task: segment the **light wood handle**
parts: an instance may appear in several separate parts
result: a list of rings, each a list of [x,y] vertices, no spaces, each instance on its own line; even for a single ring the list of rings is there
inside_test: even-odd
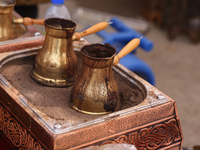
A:
[[[33,19],[28,17],[24,17],[26,18],[23,18],[23,24],[26,25],[34,25],[32,24],[44,25],[44,20],[46,19]]]
[[[74,33],[73,38],[73,40],[80,40],[80,38],[81,38],[88,35],[98,32],[104,29],[108,26],[108,23],[106,22],[102,22],[98,23],[87,29],[80,33]]]
[[[30,25],[36,24],[40,25],[44,25],[44,20],[46,19],[34,19],[27,17],[23,18],[16,19],[15,18],[14,23],[21,23],[27,26]]]
[[[136,38],[132,40],[119,52],[114,58],[113,64],[114,66],[118,64],[120,59],[128,54],[133,50],[138,47],[140,43],[140,39],[138,38]]]

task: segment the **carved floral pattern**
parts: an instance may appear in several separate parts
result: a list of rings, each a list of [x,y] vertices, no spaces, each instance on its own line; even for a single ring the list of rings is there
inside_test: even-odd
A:
[[[22,127],[15,119],[13,119],[9,112],[0,105],[0,131],[2,131],[5,136],[12,142],[12,144],[20,150],[44,150],[40,144],[36,141],[35,140],[31,135],[27,133],[27,130]]]
[[[138,131],[131,133],[130,133],[127,135],[123,135],[112,141],[108,141],[102,144],[102,145],[106,144],[117,143],[124,143],[131,144],[135,145],[138,150],[151,150],[158,149],[162,147],[167,146],[181,139],[181,138],[177,124],[175,119],[172,119],[168,121],[169,122],[159,124],[157,125],[146,128],[144,128]]]

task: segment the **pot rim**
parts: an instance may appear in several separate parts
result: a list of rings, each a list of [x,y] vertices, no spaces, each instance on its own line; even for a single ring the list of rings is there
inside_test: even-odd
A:
[[[14,3],[9,5],[5,5],[5,6],[0,5],[0,9],[1,8],[11,7],[16,5],[16,0],[14,0]]]
[[[84,47],[94,45],[96,44],[101,45],[108,47],[109,46],[105,45],[107,43],[103,44],[105,43],[94,43],[90,44],[87,44],[83,46],[80,50],[81,54],[86,57],[94,60],[109,60],[115,57],[116,55],[116,49],[112,46],[110,45],[111,48],[114,49],[115,53],[111,56],[109,57],[101,58],[89,56],[84,53],[82,52],[84,51],[82,51]]]
[[[44,23],[46,27],[47,27],[58,30],[65,30],[63,29],[67,30],[71,30],[76,28],[76,23],[73,21],[68,19],[62,18],[47,18],[49,19],[45,19]],[[62,20],[69,21],[75,25],[73,27],[65,28],[56,27],[47,23],[46,21],[50,20],[54,20],[52,19],[58,20]]]

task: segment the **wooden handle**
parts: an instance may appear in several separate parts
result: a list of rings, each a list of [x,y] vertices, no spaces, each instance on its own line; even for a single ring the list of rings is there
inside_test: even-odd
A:
[[[23,24],[26,25],[34,25],[32,24],[44,25],[44,20],[46,19],[33,19],[28,17],[24,17],[26,18],[23,18]]]
[[[15,18],[14,23],[21,23],[27,26],[28,25],[38,24],[39,25],[44,25],[44,20],[46,19],[34,19],[27,17],[23,18],[16,19]]]
[[[101,22],[99,23],[98,23],[89,28],[84,31],[80,33],[74,33],[73,38],[73,40],[80,40],[80,38],[81,38],[88,35],[95,33],[104,29],[108,26],[108,23],[106,22]]]
[[[133,50],[138,47],[140,43],[140,39],[138,38],[136,38],[132,40],[119,52],[114,58],[113,64],[114,66],[118,64],[120,59],[128,54]]]

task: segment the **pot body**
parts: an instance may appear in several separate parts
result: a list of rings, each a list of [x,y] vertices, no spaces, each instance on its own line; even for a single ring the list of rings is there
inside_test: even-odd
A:
[[[96,58],[88,56],[82,52],[85,47],[89,47],[92,45],[86,45],[88,46],[84,46],[81,50],[83,63],[81,73],[75,82],[71,91],[70,102],[72,107],[77,110],[84,113],[91,114],[106,114],[114,111],[118,108],[120,104],[119,100],[118,87],[113,75],[112,65],[115,54],[115,50],[114,48],[110,46],[105,48],[112,49],[114,53],[111,57],[101,58]],[[101,44],[99,44],[100,46],[105,47],[105,45]]]
[[[3,41],[15,38],[16,36],[14,32],[14,30],[12,20],[12,12],[14,8],[16,3],[15,0],[1,0],[0,7],[0,41]]]
[[[34,64],[33,69],[31,74],[32,78],[41,84],[51,86],[56,86],[61,87],[68,86],[74,83],[76,76],[77,61],[77,57],[73,49],[72,40],[72,36],[74,32],[76,25],[75,23],[69,20],[56,18],[52,18],[45,20],[45,26],[46,36],[43,47],[42,48],[38,53]]]

